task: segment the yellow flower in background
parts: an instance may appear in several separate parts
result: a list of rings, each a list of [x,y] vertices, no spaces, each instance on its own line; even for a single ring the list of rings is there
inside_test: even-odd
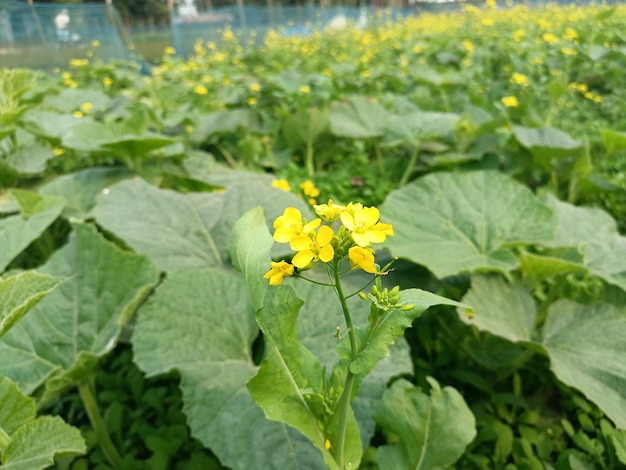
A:
[[[327,222],[331,223],[337,220],[344,209],[345,211],[345,207],[334,203],[333,199],[329,199],[328,204],[314,205],[314,209],[317,215],[323,220]]]
[[[525,35],[525,31],[522,29],[518,29],[513,33],[512,37],[515,42],[519,42],[523,39]]]
[[[561,52],[563,55],[572,56],[577,54],[576,50],[572,48],[566,47],[561,47]]]
[[[261,85],[255,82],[250,85],[250,90],[255,93],[256,93],[260,92],[262,88]]]
[[[230,29],[226,29],[222,35],[222,38],[227,41],[230,40],[234,39],[234,34]]]
[[[164,50],[164,54],[170,56],[175,54],[176,52],[175,48],[171,46],[166,46]]]
[[[109,77],[105,77],[102,81],[103,85],[107,86],[111,86],[113,83],[113,79]]]
[[[368,248],[364,248],[360,246],[356,246],[349,249],[348,253],[351,269],[361,269],[369,273],[375,274],[377,271],[374,264],[374,254],[372,250]]]
[[[529,87],[529,81],[526,75],[520,73],[514,72],[516,73],[513,73],[510,79],[511,83],[525,87]]]
[[[327,263],[333,260],[334,254],[334,250],[331,244],[334,234],[333,229],[327,225],[322,225],[317,233],[310,233],[307,235],[298,236],[291,240],[291,248],[298,253],[292,258],[292,264],[301,269],[306,268],[310,263],[320,261]]]
[[[203,85],[197,85],[196,87],[195,85],[194,91],[195,93],[200,95],[204,95],[208,94],[208,89]]]
[[[568,27],[565,32],[563,36],[566,40],[573,42],[577,40],[579,36],[578,35],[577,31],[570,27]]]
[[[269,280],[269,285],[274,286],[278,285],[283,282],[284,277],[292,276],[294,272],[294,266],[284,261],[278,262],[271,262],[271,267],[269,271],[262,277]]]
[[[285,209],[282,215],[275,220],[273,224],[275,231],[273,236],[274,240],[280,243],[286,243],[291,242],[291,240],[301,235],[310,233],[316,229],[321,223],[321,219],[317,218],[312,221],[307,223],[303,218],[301,213],[297,208],[289,207]]]
[[[519,102],[517,98],[514,96],[507,96],[502,98],[502,103],[507,107],[515,107],[519,106]]]
[[[53,154],[56,156],[60,156],[64,154],[65,154],[65,150],[57,147],[53,149]]]
[[[88,102],[86,102],[81,105],[80,110],[84,113],[89,113],[93,108],[93,104]]]
[[[469,53],[473,53],[475,49],[473,43],[469,40],[465,39],[464,41],[463,39],[463,46],[465,50]]]
[[[482,20],[482,24],[486,26],[491,26],[495,24],[495,20],[492,18],[486,18]]]
[[[320,192],[315,186],[313,182],[309,180],[307,180],[300,184],[300,187],[304,194],[305,195],[311,198],[315,198],[315,197],[319,196]]]
[[[84,67],[88,65],[89,63],[88,59],[71,59],[70,61],[70,65],[74,67]]]
[[[299,91],[304,94],[307,94],[311,92],[311,90],[310,86],[306,85],[302,85],[299,87]]]
[[[544,33],[542,37],[542,39],[546,42],[550,44],[555,44],[559,42],[559,40],[554,34],[550,33]]]
[[[486,0],[485,2],[486,6],[490,8],[491,9],[496,9],[497,7],[497,5],[496,0]]]
[[[258,101],[255,97],[251,97],[247,99],[247,101],[248,105],[253,106],[255,106],[258,102]]]
[[[340,214],[340,218],[344,226],[351,232],[351,236],[355,243],[362,247],[368,246],[372,243],[380,243],[384,242],[387,236],[393,236],[393,229],[391,225],[382,223],[379,220],[380,214],[378,209],[374,207],[364,207],[360,208],[354,208],[351,213],[346,210]]]
[[[291,191],[291,187],[286,179],[276,179],[278,180],[273,180],[271,184],[274,188],[280,189],[286,192],[287,192]]]
[[[93,48],[97,48],[100,47],[101,44],[99,40],[95,39],[96,40],[92,40],[91,45]]]
[[[71,114],[75,117],[77,118],[81,118],[85,115],[80,111],[75,111]]]

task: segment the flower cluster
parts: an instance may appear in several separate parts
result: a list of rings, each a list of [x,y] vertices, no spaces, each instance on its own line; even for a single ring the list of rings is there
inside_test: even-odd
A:
[[[284,277],[293,275],[296,268],[303,270],[311,268],[317,262],[329,263],[334,261],[338,263],[347,256],[352,269],[361,269],[374,275],[378,272],[374,259],[374,251],[371,245],[384,242],[387,236],[394,236],[392,225],[380,222],[380,211],[375,207],[365,207],[359,203],[350,203],[345,206],[337,204],[331,199],[328,203],[313,206],[318,217],[310,221],[305,220],[298,209],[289,206],[274,222],[274,241],[281,243],[289,243],[292,250],[296,252],[290,263],[283,261],[271,263],[271,268],[264,276],[271,285],[279,285]]]

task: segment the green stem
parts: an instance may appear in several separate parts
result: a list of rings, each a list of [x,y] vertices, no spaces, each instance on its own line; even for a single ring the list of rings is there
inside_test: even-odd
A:
[[[348,369],[343,391],[339,401],[337,435],[335,446],[336,450],[335,458],[340,468],[344,469],[344,456],[346,437],[348,413],[350,408],[350,403],[355,377],[353,373]],[[354,330],[345,295],[341,284],[340,275],[340,268],[339,261],[334,260],[335,288],[341,303],[342,309],[348,330],[351,348],[351,358],[354,359],[358,353],[358,347],[356,337]]]
[[[105,456],[115,470],[121,468],[122,460],[115,446],[112,441],[105,424],[94,396],[88,383],[84,382],[78,386],[80,396],[92,426],[98,438],[98,442]]]
[[[399,183],[398,187],[403,187],[408,181],[412,173],[417,161],[419,154],[419,146],[415,145],[409,161]]]
[[[535,351],[529,348],[527,348],[514,360],[499,372],[496,377],[495,381],[498,382],[508,377],[515,372],[520,369],[535,355]]]
[[[10,445],[11,441],[11,439],[7,433],[0,426],[0,454]]]
[[[386,173],[382,156],[378,143],[375,142],[374,145],[375,152],[379,169],[380,175],[383,179],[384,178]]]
[[[314,152],[313,143],[312,141],[308,141],[306,147],[306,165],[308,176],[313,176],[315,172],[314,163]]]

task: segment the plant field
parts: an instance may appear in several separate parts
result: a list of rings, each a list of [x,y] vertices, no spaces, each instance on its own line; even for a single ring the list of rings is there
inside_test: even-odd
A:
[[[18,69],[0,69],[0,467],[10,469],[383,469],[626,469],[626,45],[626,6],[498,7],[492,2],[447,15],[428,15],[391,22],[381,13],[362,29],[351,27],[288,37],[271,31],[263,41],[224,29],[219,43],[198,40],[193,57],[179,58],[170,46],[150,74],[132,62],[107,64],[97,60],[98,41],[64,69],[49,73]]]

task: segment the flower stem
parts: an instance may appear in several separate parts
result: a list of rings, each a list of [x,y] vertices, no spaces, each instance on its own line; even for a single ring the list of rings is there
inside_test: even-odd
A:
[[[80,396],[92,426],[98,437],[98,442],[107,459],[114,469],[121,469],[122,460],[115,446],[112,441],[105,424],[94,396],[88,383],[84,382],[78,386]]]
[[[409,161],[405,170],[397,187],[403,187],[408,181],[416,165],[419,154],[419,146],[415,145]]]
[[[313,176],[315,172],[314,163],[314,152],[313,143],[310,139],[307,143],[306,148],[306,165],[308,176]]]
[[[340,398],[338,412],[338,421],[335,447],[336,451],[335,457],[340,468],[344,469],[344,458],[346,437],[348,413],[350,408],[350,404],[355,377],[353,373],[348,369],[341,397]],[[354,359],[358,353],[358,347],[356,337],[354,330],[345,295],[341,284],[340,275],[340,268],[339,261],[334,261],[335,284],[335,288],[341,303],[344,316],[348,330],[351,348],[351,358]]]
[[[7,433],[0,426],[0,454],[10,445],[11,441],[11,439]]]

